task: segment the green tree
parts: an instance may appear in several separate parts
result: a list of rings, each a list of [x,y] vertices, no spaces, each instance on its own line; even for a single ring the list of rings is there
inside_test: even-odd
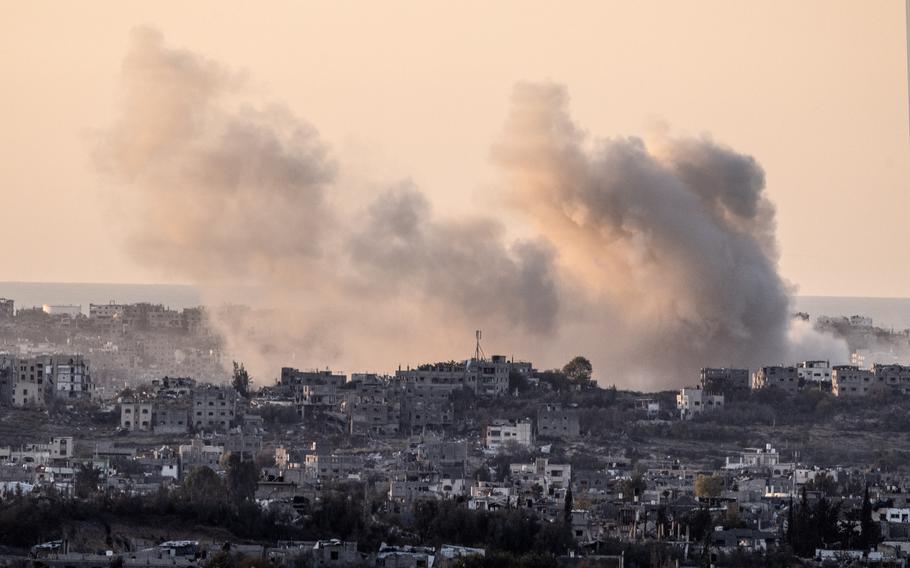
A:
[[[233,365],[232,386],[242,397],[249,397],[252,379],[242,363],[238,363],[237,361],[233,361]]]
[[[582,356],[576,356],[568,363],[562,369],[563,374],[576,385],[583,387],[589,386],[592,382],[593,367],[590,361],[586,358]]]

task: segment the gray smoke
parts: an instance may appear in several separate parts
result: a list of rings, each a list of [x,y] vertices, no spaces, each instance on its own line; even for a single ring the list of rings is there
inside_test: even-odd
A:
[[[545,243],[524,241],[507,244],[502,224],[486,218],[443,220],[434,217],[429,203],[410,183],[382,193],[364,210],[351,212],[335,203],[337,166],[314,128],[280,106],[257,107],[246,103],[243,77],[188,51],[168,48],[157,31],[142,29],[133,33],[132,47],[123,64],[124,102],[120,118],[102,135],[96,159],[104,172],[115,182],[127,207],[123,217],[129,249],[139,260],[169,276],[187,277],[201,286],[207,303],[218,304],[229,287],[243,283],[248,294],[244,301],[266,309],[218,309],[211,316],[226,339],[230,356],[242,359],[260,379],[273,378],[281,365],[317,366],[338,364],[349,370],[388,370],[397,364],[469,354],[476,327],[520,345],[555,331],[558,303],[552,252]]]
[[[483,329],[498,351],[531,357],[542,366],[556,365],[581,352],[592,357],[601,382],[645,386],[688,383],[702,365],[751,365],[777,361],[788,355],[788,290],[778,275],[773,208],[764,195],[764,174],[756,161],[706,139],[666,139],[652,147],[635,138],[590,141],[569,119],[565,90],[553,85],[519,85],[496,158],[508,176],[512,205],[536,226],[539,238],[510,242],[500,222],[480,217],[447,219],[436,217],[428,200],[409,181],[356,200],[369,205],[359,210],[341,206],[339,167],[315,129],[280,105],[250,105],[244,77],[191,52],[167,47],[158,31],[137,29],[123,67],[124,101],[119,118],[99,139],[97,161],[117,189],[129,250],[144,264],[201,285],[208,304],[220,303],[224,290],[241,283],[254,310],[218,309],[211,316],[227,341],[228,357],[243,360],[261,381],[274,377],[281,365],[387,371],[398,364],[455,358],[470,354],[474,329]]]
[[[561,254],[561,271],[584,284],[583,310],[588,316],[584,343],[594,357],[623,376],[654,384],[678,384],[693,377],[693,370],[706,365],[755,365],[780,362],[788,355],[789,293],[778,273],[773,207],[764,195],[764,174],[757,161],[707,139],[665,139],[650,147],[638,138],[591,140],[573,123],[567,112],[568,97],[560,85],[521,84],[515,90],[512,109],[495,156],[509,176],[513,204],[522,209]]]

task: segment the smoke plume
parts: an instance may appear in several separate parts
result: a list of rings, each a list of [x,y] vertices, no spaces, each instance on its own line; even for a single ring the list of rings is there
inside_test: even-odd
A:
[[[273,378],[281,365],[317,366],[341,365],[350,370],[387,370],[399,363],[417,362],[429,357],[450,358],[469,353],[477,326],[515,342],[555,332],[558,304],[552,251],[546,243],[531,241],[507,242],[502,224],[482,217],[451,220],[437,219],[427,199],[408,181],[378,193],[362,211],[349,212],[335,203],[337,165],[314,128],[280,106],[255,107],[243,101],[245,78],[193,53],[166,47],[159,32],[142,28],[133,33],[131,50],[123,63],[124,103],[120,117],[102,137],[97,156],[100,167],[113,179],[132,208],[125,215],[128,249],[142,262],[201,285],[207,304],[218,304],[230,287],[242,284],[255,311],[234,307],[212,311],[212,317],[227,342],[230,357],[242,358],[259,378]]]
[[[495,158],[505,174],[510,204],[533,224],[539,237],[512,241],[501,223],[482,217],[439,219],[427,198],[409,180],[358,199],[360,210],[338,205],[340,167],[314,127],[279,105],[253,105],[246,101],[245,77],[193,53],[166,47],[159,32],[136,30],[123,66],[124,102],[119,119],[104,133],[98,148],[98,164],[124,195],[129,250],[143,263],[200,284],[209,305],[219,303],[223,289],[242,283],[255,310],[223,309],[212,312],[232,356],[244,360],[259,378],[273,378],[281,365],[387,371],[398,364],[462,357],[469,352],[474,329],[483,329],[500,351],[532,357],[541,366],[557,364],[580,352],[590,356],[602,382],[651,387],[691,382],[695,369],[707,365],[753,365],[777,362],[790,354],[788,289],[777,273],[774,210],[764,194],[764,172],[755,160],[707,139],[666,139],[647,145],[638,138],[591,140],[569,119],[565,90],[555,85],[518,85]]]

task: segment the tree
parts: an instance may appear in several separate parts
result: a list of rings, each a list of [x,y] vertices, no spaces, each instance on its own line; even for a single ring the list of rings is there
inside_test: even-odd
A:
[[[248,397],[250,393],[251,379],[243,364],[233,360],[233,367],[232,386],[241,396]]]
[[[700,475],[696,478],[695,485],[695,492],[696,496],[706,498],[712,498],[719,497],[724,488],[724,477],[714,475],[708,476],[704,475]]]
[[[188,475],[184,482],[183,489],[187,500],[194,505],[211,506],[220,503],[224,501],[224,486],[221,480],[213,470],[205,466],[194,468]]]
[[[562,371],[572,382],[578,386],[584,387],[589,386],[592,381],[593,366],[589,360],[582,356],[576,356],[568,363],[563,367]]]
[[[860,519],[860,528],[859,545],[862,550],[868,550],[880,542],[880,527],[872,520],[872,504],[870,500],[868,483],[865,487]]]
[[[96,493],[101,479],[101,471],[90,464],[81,464],[76,472],[75,485],[75,495],[81,499],[87,498]]]
[[[630,479],[623,480],[621,484],[621,492],[624,500],[634,501],[634,498],[640,496],[642,492],[646,489],[646,483],[640,473],[636,472]]]
[[[249,460],[243,460],[241,455],[232,452],[225,455],[222,460],[226,475],[227,488],[235,504],[239,504],[253,500],[258,483],[259,473],[259,469],[253,461]]]
[[[516,392],[521,393],[528,391],[530,387],[530,385],[526,377],[521,373],[512,370],[509,374],[509,392],[512,393]]]

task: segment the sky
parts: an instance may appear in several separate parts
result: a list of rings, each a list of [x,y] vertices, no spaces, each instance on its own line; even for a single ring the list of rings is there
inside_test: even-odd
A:
[[[441,215],[477,212],[500,218],[518,235],[524,228],[505,211],[498,197],[501,177],[491,159],[491,148],[502,131],[514,85],[521,81],[552,81],[566,86],[574,119],[593,137],[646,135],[657,130],[683,135],[708,135],[756,158],[766,172],[767,196],[776,205],[781,274],[805,295],[910,296],[910,251],[904,246],[910,163],[904,1],[691,1],[683,3],[651,2],[288,2],[257,3],[179,2],[5,3],[0,28],[0,66],[4,79],[0,95],[0,183],[6,239],[0,281],[179,282],[180,278],[136,261],[122,247],[121,195],[99,176],[92,157],[98,135],[114,121],[121,99],[121,67],[135,26],[156,27],[170,46],[189,49],[242,72],[255,96],[283,104],[316,127],[343,168],[353,201],[377,188],[406,178],[421,188]]]

